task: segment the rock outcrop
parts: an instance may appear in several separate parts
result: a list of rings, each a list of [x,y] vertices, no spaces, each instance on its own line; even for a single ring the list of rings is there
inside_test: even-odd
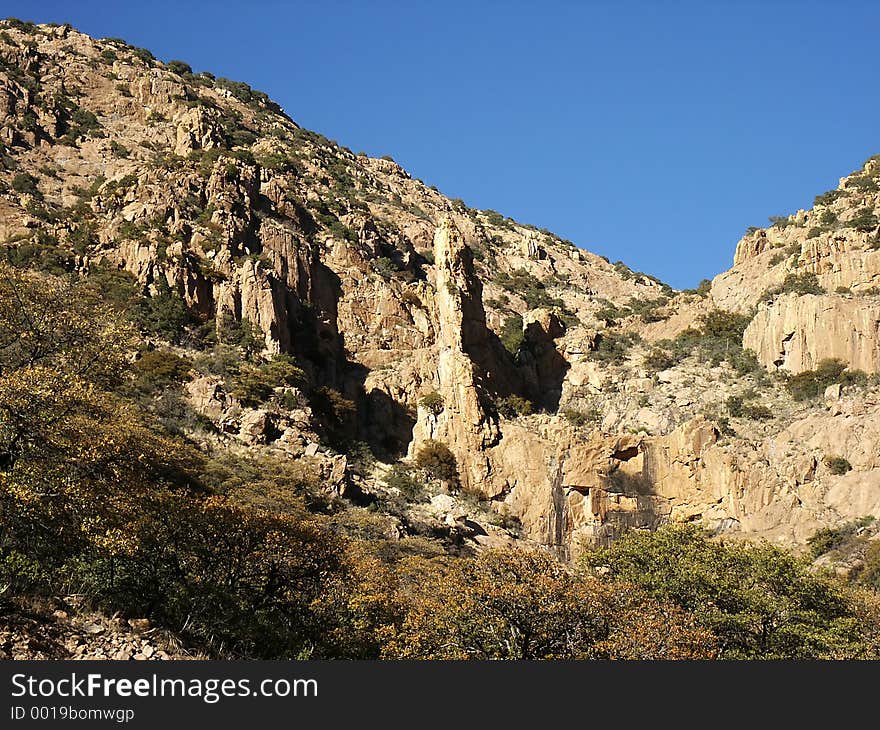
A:
[[[880,372],[880,298],[804,295],[798,296],[792,294],[778,297],[769,304],[762,304],[744,334],[743,345],[756,353],[759,362],[767,368],[796,373],[814,369],[822,359],[839,359],[848,364],[850,368],[872,373]]]
[[[485,353],[488,349],[488,335],[479,282],[474,275],[472,253],[464,243],[461,233],[449,218],[445,218],[438,227],[434,238],[436,335],[437,360],[436,391],[442,398],[442,409],[437,413],[420,407],[409,452],[415,455],[427,439],[439,440],[447,444],[461,465],[460,476],[463,489],[483,493],[491,468],[483,452],[496,443],[500,435],[497,419],[488,413],[485,405],[491,400],[471,353]]]

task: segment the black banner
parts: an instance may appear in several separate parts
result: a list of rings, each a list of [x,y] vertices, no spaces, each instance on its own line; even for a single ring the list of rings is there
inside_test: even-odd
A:
[[[656,724],[703,719],[703,724],[734,721],[791,724],[794,717],[806,710],[812,715],[825,700],[840,723],[854,707],[833,690],[864,685],[876,675],[876,663],[723,662],[633,663],[609,662],[506,663],[474,662],[185,662],[135,662],[0,662],[3,703],[0,728],[24,728],[36,725],[143,728],[224,727],[285,728],[337,722],[353,722],[385,727],[488,724],[494,727],[608,721],[628,727],[637,722]]]

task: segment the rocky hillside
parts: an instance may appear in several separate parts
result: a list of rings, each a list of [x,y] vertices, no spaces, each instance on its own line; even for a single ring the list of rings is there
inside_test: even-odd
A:
[[[208,453],[248,454],[289,462],[314,474],[325,499],[337,499],[381,522],[380,532],[397,540],[425,534],[477,547],[528,539],[569,558],[587,543],[605,542],[629,527],[654,528],[668,521],[699,522],[718,532],[800,544],[817,529],[880,512],[880,249],[878,238],[880,161],[874,159],[817,200],[814,208],[745,234],[730,270],[687,293],[492,211],[474,210],[412,177],[390,158],[370,159],[300,127],[267,97],[240,82],[195,73],[180,60],[165,64],[119,40],[90,38],[70,28],[6,22],[0,35],[0,242],[9,267],[53,275],[73,272],[99,289],[103,299],[134,311],[142,339],[136,366],[150,384],[138,397],[169,428]],[[254,488],[253,501],[269,499]]]

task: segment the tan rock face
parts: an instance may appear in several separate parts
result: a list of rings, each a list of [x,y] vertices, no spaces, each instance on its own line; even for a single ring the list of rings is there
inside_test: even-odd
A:
[[[754,351],[762,364],[769,369],[777,369],[795,373],[814,369],[822,359],[835,358],[845,361],[851,368],[871,373],[880,372],[880,301],[876,298],[850,298],[838,296],[787,295],[779,297],[769,304],[760,306],[755,317],[744,333],[743,345]]]
[[[426,439],[442,440],[451,450],[459,462],[462,488],[484,492],[490,467],[482,452],[499,439],[498,421],[489,415],[483,405],[487,398],[477,367],[467,352],[485,348],[488,337],[479,284],[474,275],[471,253],[454,223],[447,217],[437,229],[434,240],[434,254],[436,270],[436,346],[437,350],[436,391],[443,397],[443,409],[438,415],[421,408],[409,452],[416,455]]]

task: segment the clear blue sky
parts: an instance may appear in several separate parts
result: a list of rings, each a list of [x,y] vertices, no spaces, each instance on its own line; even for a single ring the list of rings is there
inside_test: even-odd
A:
[[[391,155],[415,176],[474,207],[495,209],[516,219],[550,229],[582,246],[657,276],[677,287],[690,287],[730,266],[735,243],[747,226],[764,224],[769,216],[795,212],[879,150],[878,39],[880,3],[856,0],[832,2],[533,2],[357,2],[91,2],[87,0],[3,0],[0,13],[38,22],[68,22],[91,35],[121,37],[164,60],[181,59],[202,70],[244,81],[274,97],[296,121],[358,151]]]

